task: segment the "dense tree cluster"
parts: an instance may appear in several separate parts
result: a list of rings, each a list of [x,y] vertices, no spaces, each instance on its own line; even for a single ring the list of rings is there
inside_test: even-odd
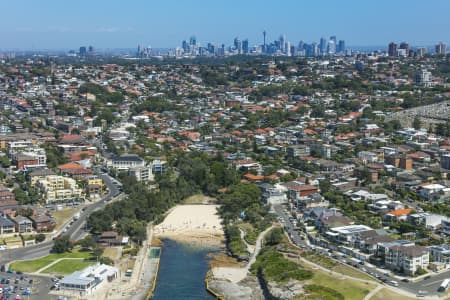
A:
[[[64,236],[55,240],[52,248],[52,252],[56,253],[60,253],[69,252],[72,250],[74,245],[71,242],[68,236]]]
[[[140,103],[133,106],[132,109],[135,113],[139,113],[143,111],[156,112],[172,111],[177,110],[176,106],[171,102],[164,98],[160,97],[155,97],[151,96],[153,97],[149,97],[144,101]]]
[[[142,242],[146,237],[146,223],[153,221],[158,221],[165,212],[171,207],[187,197],[199,192],[210,194],[216,193],[217,189],[237,181],[237,176],[233,170],[229,169],[221,157],[212,157],[196,152],[189,153],[179,153],[174,162],[177,173],[169,172],[158,178],[159,189],[153,190],[131,178],[127,178],[125,174],[121,175],[124,191],[128,193],[128,197],[122,201],[109,204],[102,210],[92,213],[88,219],[88,224],[92,233],[97,234],[112,229],[114,224],[119,233],[129,235],[135,242]]]
[[[124,98],[122,94],[118,92],[109,92],[106,88],[96,84],[92,83],[85,83],[79,87],[79,93],[82,94],[88,93],[93,94],[96,96],[96,101],[99,101],[103,103],[111,102],[112,103],[118,103],[122,102]]]
[[[47,159],[47,164],[50,168],[54,168],[59,165],[68,162],[67,158],[64,156],[62,152],[58,150],[55,146],[52,145],[47,143],[48,144],[44,144],[44,148],[46,153]]]

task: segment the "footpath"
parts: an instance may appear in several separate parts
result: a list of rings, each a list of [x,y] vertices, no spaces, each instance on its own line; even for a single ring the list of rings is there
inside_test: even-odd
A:
[[[118,279],[112,285],[109,285],[108,290],[104,292],[105,297],[101,299],[113,300],[132,299],[140,300],[146,298],[149,291],[153,285],[153,280],[156,276],[157,266],[159,262],[159,258],[150,258],[151,248],[152,250],[151,243],[153,235],[153,230],[152,225],[148,225],[147,230],[147,237],[137,255],[131,277],[127,277],[121,271]]]

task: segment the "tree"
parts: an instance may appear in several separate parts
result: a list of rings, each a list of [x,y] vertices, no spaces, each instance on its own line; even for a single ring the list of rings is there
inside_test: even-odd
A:
[[[41,233],[39,235],[38,233],[35,237],[36,242],[39,243],[44,241],[45,239],[45,235]]]
[[[268,246],[269,244],[270,246],[279,244],[282,241],[283,237],[283,229],[281,228],[273,228],[268,235],[265,240]]]
[[[73,249],[73,245],[70,241],[69,237],[67,236],[63,236],[63,237],[56,239],[55,238],[54,244],[52,248],[52,252],[59,253],[69,252]]]
[[[95,241],[91,235],[88,235],[83,239],[78,242],[83,249],[93,249],[96,245]]]
[[[11,162],[10,161],[6,155],[2,155],[4,156],[0,156],[0,164],[3,168],[7,168],[11,166]]]
[[[421,123],[420,117],[416,115],[414,118],[412,125],[414,129],[418,130],[420,129],[422,124]]]
[[[114,261],[110,258],[109,257],[101,256],[99,261],[101,264],[112,265],[114,265]]]
[[[319,186],[321,193],[325,193],[329,192],[331,188],[331,184],[329,180],[325,179],[326,180],[320,180],[319,185]]]
[[[103,254],[104,250],[105,249],[97,247],[95,248],[94,248],[92,252],[92,256],[97,260],[99,260]]]
[[[15,197],[16,200],[21,204],[28,204],[30,201],[30,199],[26,192],[21,188],[17,187],[18,188],[14,188],[12,192],[14,193]]]

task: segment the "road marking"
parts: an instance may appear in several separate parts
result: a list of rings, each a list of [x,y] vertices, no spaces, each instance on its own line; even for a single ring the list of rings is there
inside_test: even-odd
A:
[[[430,282],[426,284],[422,284],[422,286],[430,286],[436,283],[442,282],[444,280],[440,280],[436,281]]]

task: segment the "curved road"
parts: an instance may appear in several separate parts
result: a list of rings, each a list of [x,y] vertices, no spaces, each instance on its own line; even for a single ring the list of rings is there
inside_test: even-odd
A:
[[[79,219],[72,224],[64,235],[69,235],[71,239],[76,240],[80,239],[85,233],[83,228],[88,217],[91,213],[106,206],[107,199],[116,197],[121,193],[113,182],[110,176],[105,174],[100,174],[99,177],[103,179],[109,190],[108,194],[106,195],[100,200],[90,205],[86,206],[84,211],[81,212]],[[0,264],[4,264],[15,260],[19,260],[38,258],[49,254],[51,249],[53,246],[53,240],[50,239],[36,245],[15,249],[9,249],[0,253]]]

